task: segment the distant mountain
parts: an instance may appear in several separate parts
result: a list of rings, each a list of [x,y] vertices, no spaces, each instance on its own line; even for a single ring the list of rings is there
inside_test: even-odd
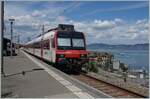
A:
[[[87,45],[87,49],[95,49],[93,50],[98,49],[116,49],[129,50],[148,50],[149,48],[149,43],[140,44],[128,45],[121,44],[119,45],[112,45],[100,43],[93,43],[95,44],[91,44]]]

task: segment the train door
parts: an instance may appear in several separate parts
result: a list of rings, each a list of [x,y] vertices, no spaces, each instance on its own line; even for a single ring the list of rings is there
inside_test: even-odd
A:
[[[48,55],[49,55],[48,58],[50,62],[51,60],[51,39],[49,39],[49,48]]]
[[[43,40],[41,40],[40,44],[41,48],[40,46],[41,50],[40,48],[41,52],[41,58],[43,58]]]
[[[50,44],[49,42],[50,46],[50,60],[52,63],[52,42],[51,44],[52,40],[50,37]]]
[[[43,42],[43,58],[49,61],[50,61],[50,52],[49,48],[50,50],[49,45],[49,39],[45,40]]]
[[[56,53],[55,50],[55,46],[54,37],[52,36],[50,40],[51,41],[50,48],[51,46],[50,53],[50,58],[52,62],[55,62],[56,55],[54,54]]]

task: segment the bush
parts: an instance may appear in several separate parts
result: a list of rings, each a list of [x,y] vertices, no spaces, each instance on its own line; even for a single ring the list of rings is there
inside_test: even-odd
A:
[[[95,62],[88,62],[90,63],[86,64],[85,69],[86,72],[93,72],[97,73],[98,71],[98,67],[97,67]]]
[[[95,65],[94,65],[90,68],[92,68],[91,71],[97,73],[98,73],[98,67]]]

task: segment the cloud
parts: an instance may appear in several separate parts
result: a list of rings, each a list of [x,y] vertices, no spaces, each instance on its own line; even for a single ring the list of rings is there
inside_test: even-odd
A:
[[[94,29],[102,30],[111,29],[115,27],[116,25],[117,24],[113,21],[109,21],[105,20],[103,21],[99,20],[95,20],[93,26]]]
[[[39,16],[43,17],[47,17],[45,16],[47,15],[38,10],[35,10],[32,14],[33,17],[41,17]]]
[[[76,7],[80,6],[81,2],[76,3],[72,3],[67,6],[60,6],[58,7],[52,6],[48,4],[43,6],[43,7],[47,9],[37,9],[29,11],[28,12],[26,7],[9,5],[9,6],[5,8],[6,10],[5,17],[5,21],[7,29],[7,34],[4,35],[9,35],[10,25],[8,21],[9,18],[15,18],[16,22],[15,20],[14,32],[16,33],[18,32],[22,34],[21,38],[23,42],[26,42],[28,37],[34,38],[41,33],[43,33],[41,29],[43,24],[45,25],[45,31],[52,28],[56,27],[59,24],[72,24],[74,25],[76,30],[79,31],[84,32],[87,38],[87,43],[101,43],[116,44],[121,43],[125,44],[132,43],[143,43],[148,42],[148,28],[149,24],[147,19],[138,20],[134,22],[129,22],[120,18],[116,18],[109,20],[103,20],[97,19],[89,21],[84,21],[86,20],[80,21],[74,20],[67,17],[63,14],[68,12],[71,11],[70,7],[76,8]],[[7,9],[11,6],[13,9],[11,10]],[[17,14],[13,12],[17,11]],[[24,12],[23,14],[21,13]]]
[[[95,20],[92,22],[76,22],[79,23],[74,25],[78,25],[78,30],[85,31],[83,32],[87,33],[88,38],[90,39],[88,43],[101,43],[118,44],[126,44],[143,43],[147,42],[148,44],[148,28],[144,28],[147,27],[148,21],[147,19],[142,19],[145,21],[140,20],[136,20],[138,21],[132,23],[128,23],[127,21],[120,19],[118,20],[121,20],[118,24],[115,18],[114,20]],[[139,24],[139,21],[143,21],[141,22]],[[96,25],[96,29],[95,27]],[[80,26],[82,27],[79,27]]]
[[[139,31],[135,28],[131,26],[131,27],[128,28],[127,33],[135,33]]]
[[[42,2],[44,3],[38,2],[22,2],[24,3],[16,2],[6,2],[5,5],[5,27],[7,27],[7,33],[6,31],[5,36],[9,35],[10,26],[10,22],[8,21],[10,18],[14,18],[15,19],[14,30],[14,34],[18,32],[23,33],[21,34],[25,36],[22,36],[23,43],[25,40],[26,42],[26,38],[29,37],[33,38],[40,34],[41,33],[41,29],[43,24],[45,25],[45,30],[47,30],[54,27],[59,23],[57,22],[61,22],[63,23],[65,19],[67,18],[60,14],[70,6],[74,6],[70,4],[66,6],[60,6],[56,7],[54,6],[55,2]],[[35,5],[39,5],[39,4],[41,5],[37,8],[36,9]],[[42,9],[40,8],[42,5]],[[77,6],[76,4],[75,7]],[[17,13],[14,13],[15,12]]]

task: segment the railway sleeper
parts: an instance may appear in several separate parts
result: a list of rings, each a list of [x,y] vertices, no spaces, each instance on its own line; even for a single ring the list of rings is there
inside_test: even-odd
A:
[[[118,97],[122,96],[126,97],[126,96],[130,97],[129,96],[133,98],[135,96],[131,95],[130,96],[130,92],[129,94],[125,92],[120,91],[122,92],[117,91],[119,92],[115,93],[113,93],[109,94],[115,97]]]
[[[109,90],[109,88],[102,88],[104,89],[100,88],[98,89],[112,96],[117,97],[124,96],[125,98],[126,94],[122,93],[121,93],[117,90],[113,91],[115,90]]]
[[[94,84],[89,81],[83,80],[82,81],[90,85],[92,85]]]
[[[91,83],[93,82],[88,82],[88,84],[94,87],[108,87],[106,85],[99,83],[93,83],[95,82]]]
[[[81,76],[79,78],[87,81],[91,81],[91,79]]]
[[[127,95],[125,96],[116,96],[119,98],[140,98],[142,97],[136,96]]]
[[[107,87],[98,87],[98,89],[103,91],[107,90],[111,89],[110,88],[106,86]]]
[[[122,96],[124,95],[125,96],[134,98],[132,97],[141,97],[136,95],[137,94],[132,93],[124,92],[124,94]]]
[[[105,83],[97,81],[88,80],[88,82],[93,84],[98,85],[102,84],[103,85],[107,85]]]
[[[93,82],[88,82],[94,85],[106,85],[100,82],[96,82],[92,81]]]
[[[114,90],[110,89],[108,90],[104,90],[105,93],[109,94],[118,92],[118,90]]]
[[[100,87],[98,86],[102,87],[106,87],[106,85],[101,85],[101,83],[97,82],[97,83],[89,81],[83,80],[82,79],[83,82],[94,87]]]
[[[81,77],[78,79],[84,80],[90,82],[91,82],[91,79]]]
[[[90,83],[99,84],[97,85],[101,84],[105,84],[100,82],[94,81],[90,81]]]
[[[119,91],[118,89],[118,94],[117,94],[120,98],[120,96],[123,97],[121,96],[125,97],[123,96],[130,98],[128,97],[132,98],[137,97],[141,97],[133,93],[128,92],[124,90],[120,89]]]
[[[108,86],[104,85],[93,85],[93,87],[100,88],[104,88]]]
[[[113,97],[117,97],[122,98],[120,97],[125,98],[141,98],[141,96],[139,96],[133,93],[131,93],[125,90],[119,88],[112,85],[110,85],[106,83],[97,81],[98,80],[93,79],[93,82],[91,79],[93,78],[82,76],[84,75],[79,75],[81,76],[75,77],[87,84],[93,87],[106,93],[112,96]]]

